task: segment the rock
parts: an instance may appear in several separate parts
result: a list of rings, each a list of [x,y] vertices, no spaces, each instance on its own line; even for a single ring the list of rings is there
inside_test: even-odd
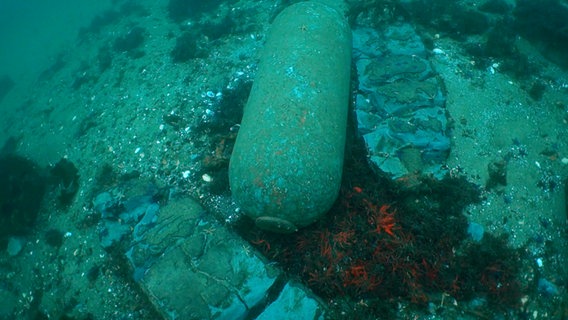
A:
[[[15,256],[19,254],[23,248],[26,242],[26,240],[22,237],[10,237],[8,242],[7,249],[6,247],[7,253],[11,256]]]
[[[289,283],[283,272],[267,262],[245,241],[212,218],[197,202],[190,198],[169,200],[168,205],[159,208],[159,214],[153,215],[151,224],[144,224],[144,229],[135,237],[124,237],[111,253],[121,255],[120,260],[126,260],[133,273],[132,276],[158,312],[166,319],[279,319],[279,317],[303,319],[320,319],[325,307],[301,284]],[[147,210],[138,225],[149,215]],[[125,222],[116,228],[131,226]],[[128,232],[137,232],[128,227]],[[104,237],[102,241],[110,241]]]
[[[150,299],[166,319],[246,319],[254,306],[263,304],[268,291],[281,272],[267,265],[256,255],[248,244],[206,215],[198,203],[188,198],[174,201],[162,208],[155,227],[148,230],[139,241],[135,242],[126,254],[134,270],[134,278],[148,295]]]
[[[538,291],[548,297],[550,297],[558,295],[560,291],[556,285],[546,279],[542,278],[540,278],[538,282]]]
[[[476,242],[480,242],[483,238],[484,234],[484,230],[483,226],[479,224],[474,222],[470,222],[468,226],[467,231],[468,235],[472,238],[472,240]]]
[[[361,27],[353,31],[354,47],[353,54],[357,68],[359,87],[357,93],[355,109],[357,119],[358,131],[365,141],[370,159],[379,169],[395,178],[411,173],[420,172],[434,174],[441,178],[445,172],[441,169],[449,153],[450,147],[450,140],[448,136],[448,121],[445,106],[446,97],[443,84],[427,59],[427,52],[419,37],[411,25],[406,23],[399,23],[388,27],[380,32],[374,29]]]
[[[127,199],[122,199],[120,194],[112,195],[117,192],[115,189],[110,192],[103,192],[96,196],[93,202],[94,209],[101,214],[101,219],[99,223],[100,238],[101,244],[104,248],[108,248],[122,241],[127,236],[131,237],[135,241],[139,240],[147,230],[151,228],[156,222],[160,207],[154,200],[153,193],[149,193],[133,196]]]
[[[273,303],[268,306],[260,316],[255,319],[258,320],[268,320],[305,319],[307,320],[324,319],[324,311],[316,299],[308,293],[306,289],[301,284],[289,282],[284,287],[279,296]]]

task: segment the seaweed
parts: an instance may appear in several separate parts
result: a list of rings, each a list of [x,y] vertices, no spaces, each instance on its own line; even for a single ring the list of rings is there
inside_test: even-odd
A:
[[[76,90],[80,89],[83,85],[91,83],[96,82],[97,78],[91,73],[89,64],[87,62],[83,61],[80,66],[76,73],[75,77],[71,86],[72,89]]]
[[[483,12],[498,14],[504,15],[512,10],[512,6],[505,0],[488,0],[479,6],[479,10]]]
[[[403,4],[404,8],[415,21],[427,27],[433,27],[440,31],[442,30],[452,37],[459,40],[463,40],[465,36],[469,35],[482,34],[491,26],[490,20],[486,14],[473,8],[468,8],[458,2],[445,0],[439,1],[433,1],[421,0],[411,2],[407,4]]]
[[[0,76],[0,103],[3,99],[11,90],[14,87],[15,83],[8,75],[2,75],[4,76]]]
[[[136,58],[143,56],[144,52],[138,49],[143,45],[145,38],[145,29],[141,27],[137,26],[130,29],[127,33],[122,35],[115,39],[113,47],[116,51],[120,52],[124,52],[128,53],[131,57]]]
[[[547,58],[564,67],[568,67],[568,59],[566,54],[568,51],[568,7],[560,1],[556,0],[530,1],[532,0],[519,0],[513,12],[515,19],[515,30],[521,35],[531,41],[539,45],[542,52]]]
[[[17,235],[24,234],[31,229],[35,222],[46,190],[46,180],[36,164],[30,160],[20,156],[11,154],[0,158],[0,238],[6,237],[12,235]]]
[[[123,19],[131,15],[140,16],[146,16],[150,13],[142,5],[138,4],[134,1],[128,1],[121,5],[119,10],[114,9],[110,9],[106,10],[93,18],[88,26],[80,28],[78,33],[78,37],[81,42],[87,39],[89,35],[96,35],[100,33],[106,27],[112,24],[114,24],[121,19]]]
[[[537,101],[541,100],[547,88],[547,85],[541,80],[535,80],[528,91],[529,95],[533,100]]]
[[[80,28],[78,33],[78,37],[80,41],[86,40],[90,34],[99,34],[103,28],[116,22],[122,17],[119,11],[109,9],[98,15],[93,18],[89,26]]]
[[[237,21],[229,15],[225,15],[224,17],[218,20],[205,22],[202,26],[202,34],[206,36],[211,40],[215,40],[229,34],[235,30],[237,26]]]
[[[79,177],[78,170],[72,162],[64,158],[62,158],[57,164],[52,167],[50,171],[51,175],[52,182],[56,185],[59,192],[57,199],[58,199],[58,204],[62,206],[62,207],[66,207],[70,205],[73,199],[79,188]]]
[[[323,219],[293,234],[282,236],[255,229],[253,221],[244,218],[236,228],[249,242],[270,260],[279,263],[288,272],[299,279],[321,297],[333,302],[329,311],[331,315],[347,312],[354,318],[373,318],[396,313],[398,303],[404,301],[418,307],[433,306],[436,298],[445,295],[460,301],[487,296],[495,309],[516,308],[525,289],[519,282],[520,262],[520,251],[508,247],[505,239],[488,235],[479,243],[473,242],[467,235],[468,220],[463,213],[466,206],[481,201],[481,187],[470,182],[458,171],[439,180],[427,175],[408,175],[393,181],[381,174],[366,161],[364,143],[357,139],[351,146],[347,156],[340,196],[333,207]],[[436,307],[436,312],[443,312],[442,307]]]
[[[113,56],[109,47],[110,46],[104,46],[99,49],[98,55],[97,53],[97,59],[100,73],[101,72],[102,73],[109,69],[112,65]]]
[[[179,63],[186,62],[192,59],[204,57],[206,52],[199,46],[198,39],[198,35],[190,31],[186,31],[176,39],[176,44],[170,53],[171,58],[174,63]]]
[[[64,236],[63,232],[57,229],[49,229],[45,234],[45,239],[47,244],[53,247],[58,248],[63,244]]]
[[[497,309],[504,309],[517,306],[520,304],[524,288],[518,276],[521,270],[522,265],[521,261],[523,249],[514,249],[508,246],[508,237],[505,235],[497,237],[487,233],[480,242],[467,242],[457,251],[456,258],[456,267],[459,273],[460,283],[460,299],[470,299],[481,292],[487,294],[489,304]]]
[[[197,0],[169,0],[167,9],[169,16],[174,22],[179,22],[188,19],[193,18],[205,12],[211,11],[218,7],[222,0],[211,0],[207,1]]]
[[[51,79],[55,74],[65,67],[67,63],[65,59],[63,54],[59,54],[51,66],[42,72],[39,77],[39,81],[47,81]]]
[[[15,137],[11,136],[6,140],[4,144],[0,150],[0,156],[3,156],[15,153],[17,146],[22,138],[22,135],[18,136],[20,137]]]

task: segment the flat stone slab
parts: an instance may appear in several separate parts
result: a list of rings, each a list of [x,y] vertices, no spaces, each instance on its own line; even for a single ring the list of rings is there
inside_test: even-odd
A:
[[[371,162],[395,179],[414,172],[432,173],[440,177],[444,175],[442,168],[450,151],[450,143],[447,114],[445,107],[446,95],[442,80],[436,73],[427,57],[427,51],[411,24],[399,23],[380,31],[369,28],[358,28],[353,31],[353,55],[358,71],[358,81],[359,85],[355,108],[357,119],[358,131],[365,141]]]
[[[134,269],[134,277],[159,311],[166,319],[243,319],[248,317],[250,310],[258,304],[262,304],[267,292],[282,272],[267,265],[253,252],[251,247],[242,239],[211,219],[199,204],[191,199],[187,198],[173,201],[160,209],[159,218],[155,225],[145,233],[141,240],[134,244],[126,254]]]
[[[132,269],[132,276],[158,312],[166,319],[280,319],[284,316],[300,319],[319,319],[326,308],[303,285],[290,283],[282,271],[269,263],[245,241],[216,220],[197,202],[191,198],[170,199],[166,206],[155,202],[151,192],[124,197],[120,192],[110,190],[95,196],[94,207],[102,214],[99,226],[101,245],[115,254],[125,255]]]

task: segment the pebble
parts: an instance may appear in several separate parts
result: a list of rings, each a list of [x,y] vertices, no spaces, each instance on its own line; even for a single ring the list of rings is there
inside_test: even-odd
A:
[[[7,251],[10,256],[15,256],[20,253],[23,248],[25,243],[25,239],[21,237],[10,237],[9,240],[7,247]]]
[[[538,282],[538,291],[548,297],[554,296],[559,294],[559,290],[557,286],[548,280],[543,278],[540,278]]]
[[[479,242],[482,240],[484,233],[484,227],[478,223],[472,222],[468,225],[467,233],[475,242]]]

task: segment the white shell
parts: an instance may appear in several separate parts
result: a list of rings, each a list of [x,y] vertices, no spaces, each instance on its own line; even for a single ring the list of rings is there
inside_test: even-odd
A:
[[[434,54],[439,55],[444,55],[446,54],[442,49],[438,48],[434,48],[432,51]]]

